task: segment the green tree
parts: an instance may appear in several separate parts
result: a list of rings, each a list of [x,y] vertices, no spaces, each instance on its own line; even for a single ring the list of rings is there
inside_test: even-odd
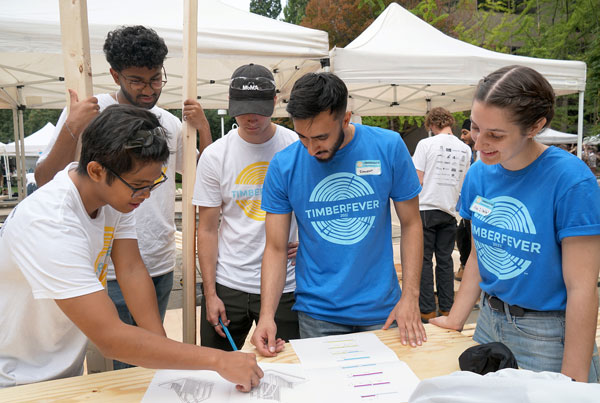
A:
[[[306,13],[306,7],[309,0],[288,0],[286,5],[283,10],[284,17],[283,21],[294,24],[299,25],[304,17]]]
[[[558,0],[534,0],[510,1],[486,0],[479,2],[479,8],[476,13],[463,14],[464,18],[455,26],[455,35],[462,40],[492,50],[508,53],[541,58],[567,60],[579,60],[587,63],[587,87],[584,106],[584,133],[595,134],[599,129],[598,113],[600,94],[600,64],[599,35],[600,5],[597,1],[583,0],[562,1]],[[578,95],[557,97],[556,113],[551,127],[562,131],[577,132]],[[458,7],[473,10],[473,0],[461,0]]]
[[[282,9],[280,0],[251,0],[250,3],[249,11],[253,13],[268,17],[274,19],[278,17]]]

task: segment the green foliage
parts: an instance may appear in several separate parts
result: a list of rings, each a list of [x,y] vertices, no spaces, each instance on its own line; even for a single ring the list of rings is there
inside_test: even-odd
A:
[[[212,140],[215,141],[221,137],[221,118],[218,114],[217,110],[204,110],[205,114],[210,126]],[[235,118],[228,116],[224,116],[224,123],[225,135],[229,131],[234,123],[236,123]],[[177,116],[181,121],[182,115],[181,109],[174,109],[168,111]]]
[[[455,32],[459,39],[485,48],[501,52],[541,58],[584,61],[588,64],[587,77],[587,86],[584,107],[584,133],[589,134],[598,133],[599,123],[598,116],[600,93],[600,29],[598,23],[600,19],[600,5],[597,1],[583,0],[560,1],[554,0],[536,0],[510,1],[486,0],[478,2],[480,9],[456,25]],[[556,114],[551,127],[559,130],[573,133],[577,131],[578,95],[571,95],[557,98]],[[467,0],[462,0],[456,9],[466,9],[474,2]]]
[[[383,0],[360,0],[358,8],[360,9],[361,8],[366,5],[367,6],[371,7],[376,10],[377,10],[377,14],[379,14],[384,11],[387,5]]]
[[[250,3],[249,11],[253,13],[268,17],[274,19],[278,17],[282,9],[280,0],[251,0]]]
[[[306,13],[306,7],[308,3],[308,0],[288,0],[286,5],[283,10],[284,17],[283,21],[294,24],[299,25],[304,17]]]
[[[437,26],[444,22],[449,16],[447,13],[441,13],[436,0],[422,0],[416,7],[410,11],[414,14],[430,24],[430,25]]]

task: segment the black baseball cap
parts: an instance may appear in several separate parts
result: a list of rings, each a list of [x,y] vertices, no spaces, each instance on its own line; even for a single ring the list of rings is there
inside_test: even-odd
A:
[[[257,65],[251,63],[237,68],[232,75],[229,88],[229,115],[233,117],[245,114],[256,114],[264,116],[272,116],[274,109],[274,99],[276,95],[276,85],[272,74],[265,66]]]

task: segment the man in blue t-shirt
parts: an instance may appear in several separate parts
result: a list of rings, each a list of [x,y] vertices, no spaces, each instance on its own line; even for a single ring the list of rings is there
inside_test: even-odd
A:
[[[284,285],[287,241],[292,213],[297,217],[300,243],[296,263],[296,303],[294,307],[298,314],[301,338],[387,328],[396,320],[402,344],[420,345],[426,338],[420,315],[418,300],[423,244],[422,229],[417,198],[421,188],[413,163],[404,143],[398,133],[378,128],[349,123],[352,112],[346,112],[348,92],[342,80],[330,73],[310,73],[299,79],[293,87],[287,109],[300,140],[275,155],[269,167],[263,189],[261,208],[266,211],[266,242],[262,265],[260,319],[251,341],[262,355],[273,356],[284,347],[275,341],[276,327],[273,316]],[[401,250],[404,292],[400,291],[393,261],[391,230],[390,199],[392,199],[402,227]]]

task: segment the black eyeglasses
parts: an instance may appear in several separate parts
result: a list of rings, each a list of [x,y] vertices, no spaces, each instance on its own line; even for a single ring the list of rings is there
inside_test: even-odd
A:
[[[167,75],[164,66],[162,68],[162,73],[160,77],[154,78],[147,82],[147,81],[136,78],[135,79],[127,77],[119,72],[120,75],[127,81],[129,85],[133,90],[140,91],[144,89],[148,85],[153,89],[157,90],[162,88],[166,85],[167,81]]]
[[[150,192],[155,189],[160,185],[168,180],[168,177],[163,173],[161,173],[161,177],[158,178],[153,184],[137,188],[132,186],[113,170],[104,164],[103,166],[115,176],[124,184],[130,189],[132,190],[131,198],[135,198],[143,194],[147,191]]]

